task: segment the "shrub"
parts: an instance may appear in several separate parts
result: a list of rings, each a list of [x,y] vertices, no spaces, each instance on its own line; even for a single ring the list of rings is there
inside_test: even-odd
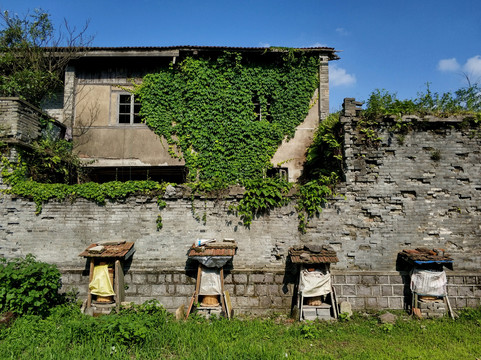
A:
[[[60,298],[58,292],[61,286],[60,273],[56,266],[37,261],[34,255],[30,254],[23,258],[8,259],[0,258],[0,266],[2,266],[0,273],[0,313],[10,311],[20,315],[27,314],[31,314],[46,315],[51,307],[57,304]]]

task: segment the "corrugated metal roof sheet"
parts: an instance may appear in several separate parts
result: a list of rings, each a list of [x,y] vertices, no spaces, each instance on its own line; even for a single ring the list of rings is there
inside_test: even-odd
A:
[[[94,46],[81,48],[87,53],[83,56],[89,56],[89,52],[98,55],[99,52],[114,53],[119,53],[120,56],[122,52],[142,52],[146,53],[158,51],[158,52],[179,51],[227,51],[250,52],[261,52],[270,51],[271,53],[276,52],[285,52],[289,51],[289,48],[279,47],[241,47],[219,46],[207,46],[185,45],[180,45],[176,46],[130,46],[110,47]],[[330,60],[335,60],[339,59],[335,49],[331,47],[304,47],[300,48],[292,48],[298,51],[320,53],[327,53]],[[53,48],[49,48],[55,51],[71,51],[71,48],[65,47],[57,47]]]

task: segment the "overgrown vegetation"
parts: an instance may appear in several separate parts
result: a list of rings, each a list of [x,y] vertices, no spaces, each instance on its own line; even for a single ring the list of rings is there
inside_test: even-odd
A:
[[[238,53],[226,53],[216,59],[197,57],[188,57],[181,62],[157,73],[145,76],[142,83],[136,90],[142,104],[141,113],[146,123],[156,134],[165,138],[172,147],[177,149],[185,161],[190,181],[218,179],[227,183],[238,183],[248,179],[262,178],[271,165],[270,161],[282,140],[293,135],[295,129],[306,117],[311,99],[318,84],[318,61],[316,57],[296,53],[283,59],[279,57],[273,62],[252,62]]]
[[[339,113],[335,113],[329,115],[319,126],[314,137],[313,142],[307,151],[304,172],[298,187],[296,209],[298,213],[299,223],[299,231],[305,233],[310,219],[319,214],[329,198],[335,195],[334,190],[335,185],[341,180],[342,174],[342,154],[341,125],[339,121]]]
[[[444,117],[460,115],[465,116],[467,121],[471,121],[479,127],[481,127],[481,87],[477,84],[469,84],[469,86],[461,88],[453,93],[446,93],[440,94],[436,92],[431,92],[428,83],[426,91],[418,94],[417,98],[401,100],[397,98],[396,94],[383,90],[378,89],[372,92],[366,104],[366,108],[362,113],[361,119],[358,123],[358,129],[362,135],[364,141],[369,145],[376,145],[380,140],[377,134],[377,127],[380,122],[384,121],[386,117],[395,117],[395,122],[392,128],[393,131],[399,134],[398,139],[399,143],[404,142],[404,136],[412,127],[412,123],[408,122],[402,121],[402,116],[407,115],[415,115],[422,118],[429,115],[439,117]]]
[[[453,115],[477,115],[481,114],[481,87],[477,84],[470,85],[459,89],[453,93],[448,92],[441,94],[431,91],[428,83],[426,92],[422,92],[414,99],[399,100],[395,93],[391,93],[385,90],[376,90],[372,93],[367,101],[366,108],[363,112],[363,118],[368,119],[379,119],[388,116],[395,116],[400,117],[407,114],[420,116],[431,115],[439,117],[445,117]]]
[[[295,49],[271,48],[265,54],[254,60],[248,56],[227,52],[216,58],[193,55],[156,73],[145,76],[141,85],[134,85],[134,92],[142,104],[141,113],[147,125],[158,135],[168,140],[170,155],[183,157],[189,172],[193,215],[198,221],[206,222],[206,209],[197,209],[194,205],[195,196],[215,193],[220,199],[228,185],[241,184],[246,190],[243,198],[229,209],[241,217],[244,225],[249,226],[254,218],[289,203],[293,198],[289,195],[292,185],[280,178],[267,178],[266,173],[272,167],[270,160],[283,139],[291,137],[296,127],[305,119],[318,83],[318,58]],[[12,164],[3,159],[3,175],[10,187],[7,192],[32,199],[37,205],[37,214],[41,211],[43,203],[50,200],[73,200],[80,197],[103,204],[106,199],[120,200],[135,194],[157,195],[160,211],[167,204],[160,198],[167,185],[144,181],[75,184],[81,181],[80,162],[71,152],[71,143],[44,139],[33,144],[33,149],[22,152],[20,164]],[[59,45],[60,39],[54,40],[52,24],[49,15],[40,10],[22,19],[3,12],[4,29],[0,31],[0,46],[6,55],[0,63],[0,71],[4,76],[0,84],[0,93],[7,95],[15,94],[36,104],[40,98],[49,95],[60,84],[58,74],[62,72],[66,61],[77,55],[67,49],[61,58],[44,53],[44,46]],[[304,172],[296,188],[296,208],[299,220],[299,231],[306,232],[309,220],[318,215],[329,199],[336,195],[333,190],[342,177],[342,156],[339,114],[332,114],[320,124],[313,143],[307,152]],[[380,140],[375,127],[387,116],[395,116],[398,121],[404,114],[445,116],[459,114],[472,116],[472,120],[480,124],[481,112],[480,87],[476,84],[445,94],[433,93],[429,87],[414,100],[398,100],[396,95],[383,90],[377,90],[371,94],[358,125],[364,141],[369,145],[376,145]],[[85,29],[76,35],[67,28],[67,48],[86,43],[83,36]],[[392,130],[398,133],[398,142],[402,144],[406,132],[410,129],[411,123],[396,121]],[[162,215],[158,214],[155,227],[159,230],[163,227]],[[432,153],[433,160],[440,159],[440,154]],[[39,67],[29,67],[29,62],[36,62]],[[28,93],[27,88],[35,88],[37,92]],[[23,60],[17,64],[12,60],[19,57]],[[283,55],[271,57],[273,51]],[[263,56],[270,58],[264,62]]]
[[[51,97],[63,82],[64,70],[68,62],[81,54],[83,47],[88,45],[93,39],[85,36],[88,23],[80,31],[70,28],[66,22],[63,31],[56,32],[49,14],[40,9],[36,9],[33,13],[22,16],[4,10],[0,15],[0,54],[0,96],[16,96],[38,107],[43,99]],[[51,51],[59,46],[64,46],[60,51]]]
[[[60,299],[58,292],[61,286],[60,273],[56,266],[37,261],[34,256],[30,254],[23,258],[18,258],[10,259],[0,258],[0,314],[10,311],[18,315],[34,314],[44,316],[46,315],[52,306],[57,305]]]
[[[245,180],[243,184],[245,188],[245,191],[242,198],[236,206],[231,207],[231,210],[235,211],[241,218],[245,226],[250,226],[253,220],[256,216],[260,216],[267,213],[274,208],[283,206],[291,202],[288,193],[292,186],[293,185],[282,179],[276,178],[258,178],[260,179]]]
[[[177,321],[159,305],[151,302],[146,304],[121,311],[121,313],[94,318],[80,314],[77,306],[62,306],[52,309],[51,315],[45,318],[34,316],[19,317],[10,328],[0,328],[0,358],[29,359],[33,358],[74,359],[98,359],[102,358],[121,359],[286,359],[432,359],[476,359],[481,355],[479,336],[481,329],[481,309],[473,309],[462,313],[457,321],[446,318],[438,320],[415,320],[402,314],[395,324],[381,324],[375,314],[355,314],[349,322],[308,322],[298,323],[281,316],[267,319],[250,319],[236,318],[229,320],[218,318],[207,320],[194,315],[186,321]]]

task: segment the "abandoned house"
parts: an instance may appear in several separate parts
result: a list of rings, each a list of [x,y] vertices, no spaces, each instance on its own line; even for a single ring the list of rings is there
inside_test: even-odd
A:
[[[133,85],[141,83],[143,77],[147,74],[168,68],[170,64],[179,64],[187,57],[200,57],[216,59],[228,52],[241,54],[246,61],[263,64],[274,63],[286,54],[286,49],[271,50],[264,48],[188,46],[175,46],[173,47],[114,47],[88,48],[81,57],[71,62],[66,70],[63,94],[59,94],[57,101],[46,104],[44,110],[72,129],[78,153],[89,168],[91,180],[99,182],[115,180],[143,180],[147,178],[154,180],[181,183],[185,177],[184,161],[171,156],[168,151],[169,145],[144,124],[139,114],[140,106],[138,99],[129,92]],[[319,86],[313,95],[313,105],[305,119],[296,129],[294,138],[283,143],[271,160],[273,165],[284,164],[277,170],[291,181],[295,181],[300,175],[306,149],[309,145],[320,120],[327,116],[329,107],[328,61],[339,59],[333,48],[321,47],[300,49],[295,50],[319,58]],[[258,102],[253,94],[252,102],[258,117],[262,116]]]

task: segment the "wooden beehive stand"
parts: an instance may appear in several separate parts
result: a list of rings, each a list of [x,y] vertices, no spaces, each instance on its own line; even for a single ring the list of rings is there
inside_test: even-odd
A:
[[[125,299],[124,276],[123,268],[125,261],[131,257],[135,251],[133,242],[119,241],[106,241],[104,242],[94,243],[88,246],[79,256],[87,258],[89,262],[89,285],[92,280],[95,266],[103,263],[112,265],[112,269],[111,280],[114,291],[113,301],[97,302],[93,301],[93,295],[89,287],[85,309],[86,313],[90,312],[92,307],[95,307],[92,314],[103,313],[108,313],[113,307],[119,308],[121,304]]]
[[[443,271],[443,267],[453,270],[453,259],[441,249],[415,248],[417,249],[405,249],[398,253],[398,258],[406,263],[413,269]],[[449,298],[447,294],[433,296],[424,294],[419,294],[415,291],[411,291],[411,314],[420,318],[427,316],[432,317],[442,315],[447,312],[453,318],[457,317],[451,306]]]
[[[296,300],[299,320],[312,320],[315,318],[327,320],[338,318],[338,309],[336,293],[331,281],[330,292],[322,297],[330,302],[324,303],[319,297],[306,297],[300,289],[302,267],[314,269],[323,267],[330,271],[330,264],[338,262],[337,254],[330,246],[324,245],[301,245],[290,248],[288,252],[290,257],[290,261],[297,266],[297,270],[299,274],[298,281],[295,285],[294,295],[298,296]]]
[[[197,304],[196,310],[204,312],[209,315],[219,310],[219,304],[220,309],[219,313],[231,319],[233,311],[230,298],[230,294],[224,289],[224,267],[233,257],[236,253],[237,245],[234,241],[225,239],[223,242],[217,242],[213,240],[207,241],[202,244],[194,243],[188,251],[188,257],[198,262],[195,292],[191,298],[185,317],[186,319],[194,309],[194,304]],[[220,301],[217,301],[217,296],[204,295],[202,300],[199,304],[200,296],[200,289],[202,278],[202,269],[214,267],[210,264],[209,258],[216,258],[219,260],[222,258],[223,265],[219,267],[220,285],[221,290],[219,295]]]

